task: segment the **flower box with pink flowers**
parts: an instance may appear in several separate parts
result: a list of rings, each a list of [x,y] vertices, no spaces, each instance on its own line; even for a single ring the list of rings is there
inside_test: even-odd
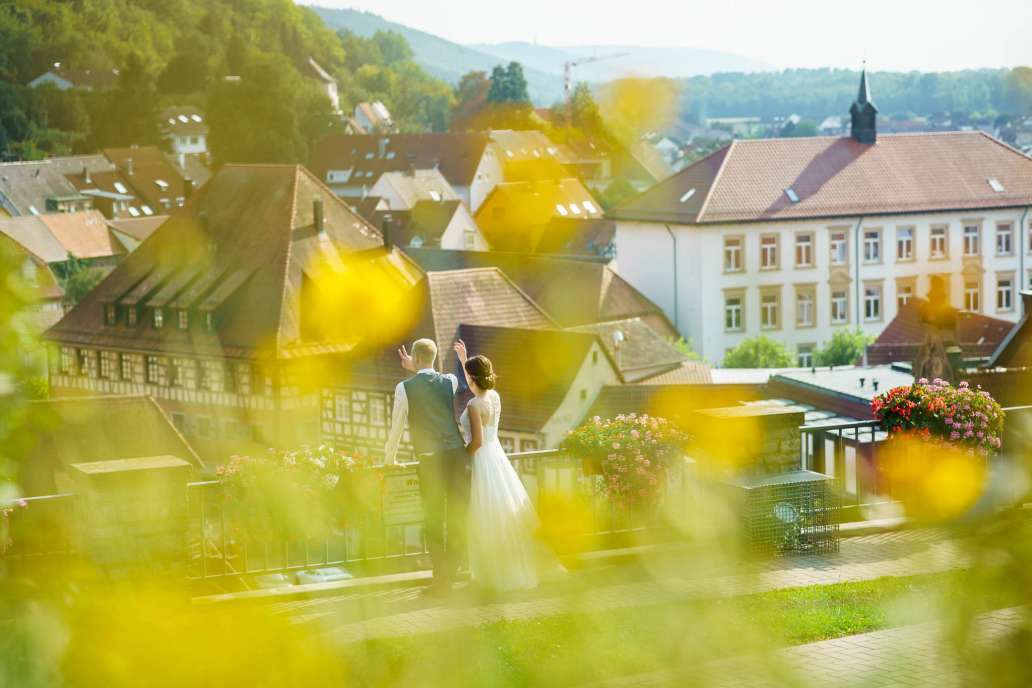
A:
[[[689,438],[670,421],[664,418],[632,413],[604,420],[597,415],[569,434],[561,445],[563,449],[583,460],[585,473],[601,475],[603,489],[609,498],[623,506],[633,508],[652,503],[662,488],[663,483],[674,461],[682,457],[685,446]]]
[[[1001,449],[1004,420],[1004,411],[988,392],[979,388],[973,388],[963,381],[956,387],[941,379],[930,380],[922,378],[913,385],[894,388],[872,399],[872,411],[890,437],[899,436],[915,437],[926,443],[944,445],[986,457],[996,454]]]

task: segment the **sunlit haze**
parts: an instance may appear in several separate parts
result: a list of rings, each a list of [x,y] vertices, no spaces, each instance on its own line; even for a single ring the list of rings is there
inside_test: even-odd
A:
[[[559,3],[548,0],[530,0],[506,4],[466,0],[430,3],[419,0],[322,0],[313,4],[370,11],[393,21],[461,43],[524,41],[558,46],[612,44],[706,48],[740,54],[779,67],[856,67],[865,58],[875,69],[936,71],[981,67],[1008,67],[1032,62],[1032,14],[1025,0],[998,0],[990,13],[968,3],[946,3],[935,0],[892,1],[875,0],[859,3],[829,3],[822,0],[797,0],[787,3],[746,0],[671,3],[663,0],[639,0],[633,3],[601,3],[573,0]]]

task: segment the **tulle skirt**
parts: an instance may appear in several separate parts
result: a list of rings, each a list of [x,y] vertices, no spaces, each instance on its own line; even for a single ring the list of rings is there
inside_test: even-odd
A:
[[[528,494],[497,439],[493,439],[480,448],[473,457],[469,511],[468,538],[470,571],[473,579],[479,586],[496,591],[527,590],[537,586],[543,574],[561,568],[556,558],[545,550],[537,538],[538,520]]]

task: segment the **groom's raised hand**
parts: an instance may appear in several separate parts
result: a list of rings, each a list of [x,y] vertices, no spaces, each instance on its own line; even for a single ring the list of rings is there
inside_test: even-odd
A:
[[[397,350],[402,368],[410,372],[418,372],[414,369],[412,356],[408,353],[406,347],[403,345]]]

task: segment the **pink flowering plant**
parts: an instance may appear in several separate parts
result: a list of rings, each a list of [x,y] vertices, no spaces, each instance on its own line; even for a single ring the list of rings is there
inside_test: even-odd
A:
[[[970,387],[964,380],[955,388],[941,378],[932,381],[922,378],[913,385],[894,388],[872,399],[872,411],[889,435],[905,434],[914,435],[929,442],[946,444],[987,456],[996,453],[1001,447],[1005,412],[987,391]]]
[[[228,506],[240,527],[255,535],[320,536],[332,525],[336,514],[361,496],[354,487],[368,477],[376,478],[377,474],[369,469],[372,462],[360,456],[340,451],[325,445],[288,451],[270,449],[263,457],[234,456],[224,465],[216,468],[216,477],[223,485]]]
[[[667,419],[641,414],[632,413],[605,420],[594,417],[569,434],[561,445],[563,449],[583,458],[598,462],[601,470],[603,488],[611,499],[625,506],[636,507],[652,502],[659,492],[666,472],[677,457],[681,456],[689,437]]]

